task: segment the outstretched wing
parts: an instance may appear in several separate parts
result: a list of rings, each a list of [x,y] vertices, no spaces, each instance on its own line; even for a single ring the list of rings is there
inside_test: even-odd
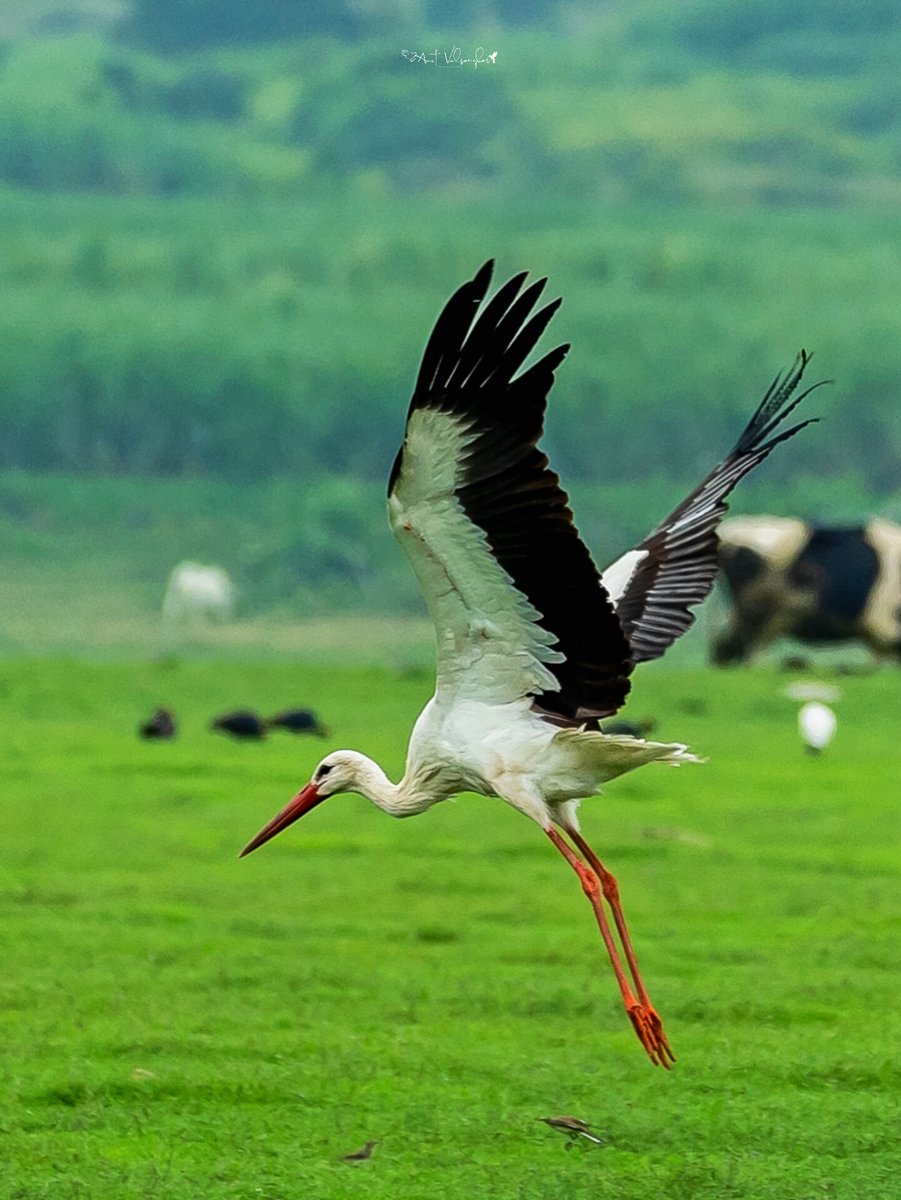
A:
[[[435,625],[438,645],[438,690],[498,704],[528,697],[545,716],[561,723],[589,721],[617,711],[629,690],[629,647],[594,564],[575,527],[566,495],[537,445],[542,429],[547,396],[568,346],[558,347],[517,375],[559,305],[558,300],[533,313],[545,279],[523,289],[525,272],[509,280],[484,304],[493,264],[488,263],[449,299],[428,340],[408,415],[404,440],[389,481],[389,518],[419,580]]]
[[[681,504],[633,550],[626,553],[604,572],[603,579],[631,646],[634,663],[659,657],[692,624],[695,615],[690,611],[710,593],[717,571],[718,524],[727,510],[725,500],[738,481],[766,457],[775,446],[796,434],[815,419],[806,420],[777,433],[780,424],[819,383],[791,399],[811,357],[802,350],[789,372],[776,377],[732,451]]]

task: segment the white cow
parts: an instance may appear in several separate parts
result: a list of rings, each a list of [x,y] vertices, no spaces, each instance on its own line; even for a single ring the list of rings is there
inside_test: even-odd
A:
[[[163,602],[163,618],[167,623],[178,624],[197,619],[211,618],[224,621],[232,616],[235,589],[227,573],[223,568],[187,561],[179,564],[173,569],[169,577]]]

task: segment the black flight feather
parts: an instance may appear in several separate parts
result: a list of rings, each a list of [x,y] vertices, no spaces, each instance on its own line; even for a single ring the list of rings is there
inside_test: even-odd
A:
[[[812,418],[775,433],[788,416],[819,383],[792,398],[811,356],[802,349],[791,368],[782,375],[778,374],[730,453],[706,478],[636,549],[646,551],[646,556],[637,567],[617,605],[617,612],[632,648],[633,661],[637,663],[659,657],[695,620],[691,610],[710,593],[717,571],[718,526],[727,509],[726,498],[741,479],[769,455],[773,448],[816,420]]]

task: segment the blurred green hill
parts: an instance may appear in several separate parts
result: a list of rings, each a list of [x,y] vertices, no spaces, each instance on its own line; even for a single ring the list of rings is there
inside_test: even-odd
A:
[[[736,0],[464,7],[455,27],[427,0],[300,5],[281,0],[23,1],[0,19],[0,345],[4,349],[0,444],[0,562],[49,561],[62,539],[87,563],[95,543],[118,554],[115,576],[136,581],[174,557],[218,557],[244,578],[251,606],[306,599],[315,578],[331,604],[372,608],[409,602],[401,560],[374,551],[381,485],[397,443],[419,353],[441,302],[488,257],[498,257],[500,273],[528,267],[566,301],[547,338],[574,342],[551,401],[548,446],[579,501],[580,525],[612,554],[644,531],[728,446],[769,380],[803,344],[817,352],[812,373],[837,380],[809,403],[828,419],[777,457],[740,504],[851,520],[873,511],[900,516],[901,272],[901,9],[887,2]],[[445,66],[459,59],[497,52],[496,62]]]
[[[461,29],[436,21],[440,6],[403,0],[308,5],[282,0],[141,0],[133,6],[20,0],[19,36],[5,40],[0,68],[0,179],[18,187],[127,194],[290,198],[357,177],[391,193],[461,192],[495,197],[524,186],[614,201],[786,204],[899,201],[901,9],[886,0],[686,0],[677,6],[652,0],[629,3],[471,6]],[[454,46],[467,58],[497,50],[496,64],[441,69]]]

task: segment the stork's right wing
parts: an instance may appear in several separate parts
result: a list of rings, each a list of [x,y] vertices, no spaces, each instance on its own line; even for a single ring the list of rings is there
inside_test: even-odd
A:
[[[780,443],[795,435],[815,418],[804,421],[777,433],[778,426],[819,383],[791,399],[810,358],[803,349],[785,377],[777,376],[732,451],[674,511],[634,549],[625,554],[604,572],[603,579],[629,641],[635,663],[659,657],[694,621],[693,609],[710,593],[717,571],[718,525],[727,510],[726,498],[738,482]]]

